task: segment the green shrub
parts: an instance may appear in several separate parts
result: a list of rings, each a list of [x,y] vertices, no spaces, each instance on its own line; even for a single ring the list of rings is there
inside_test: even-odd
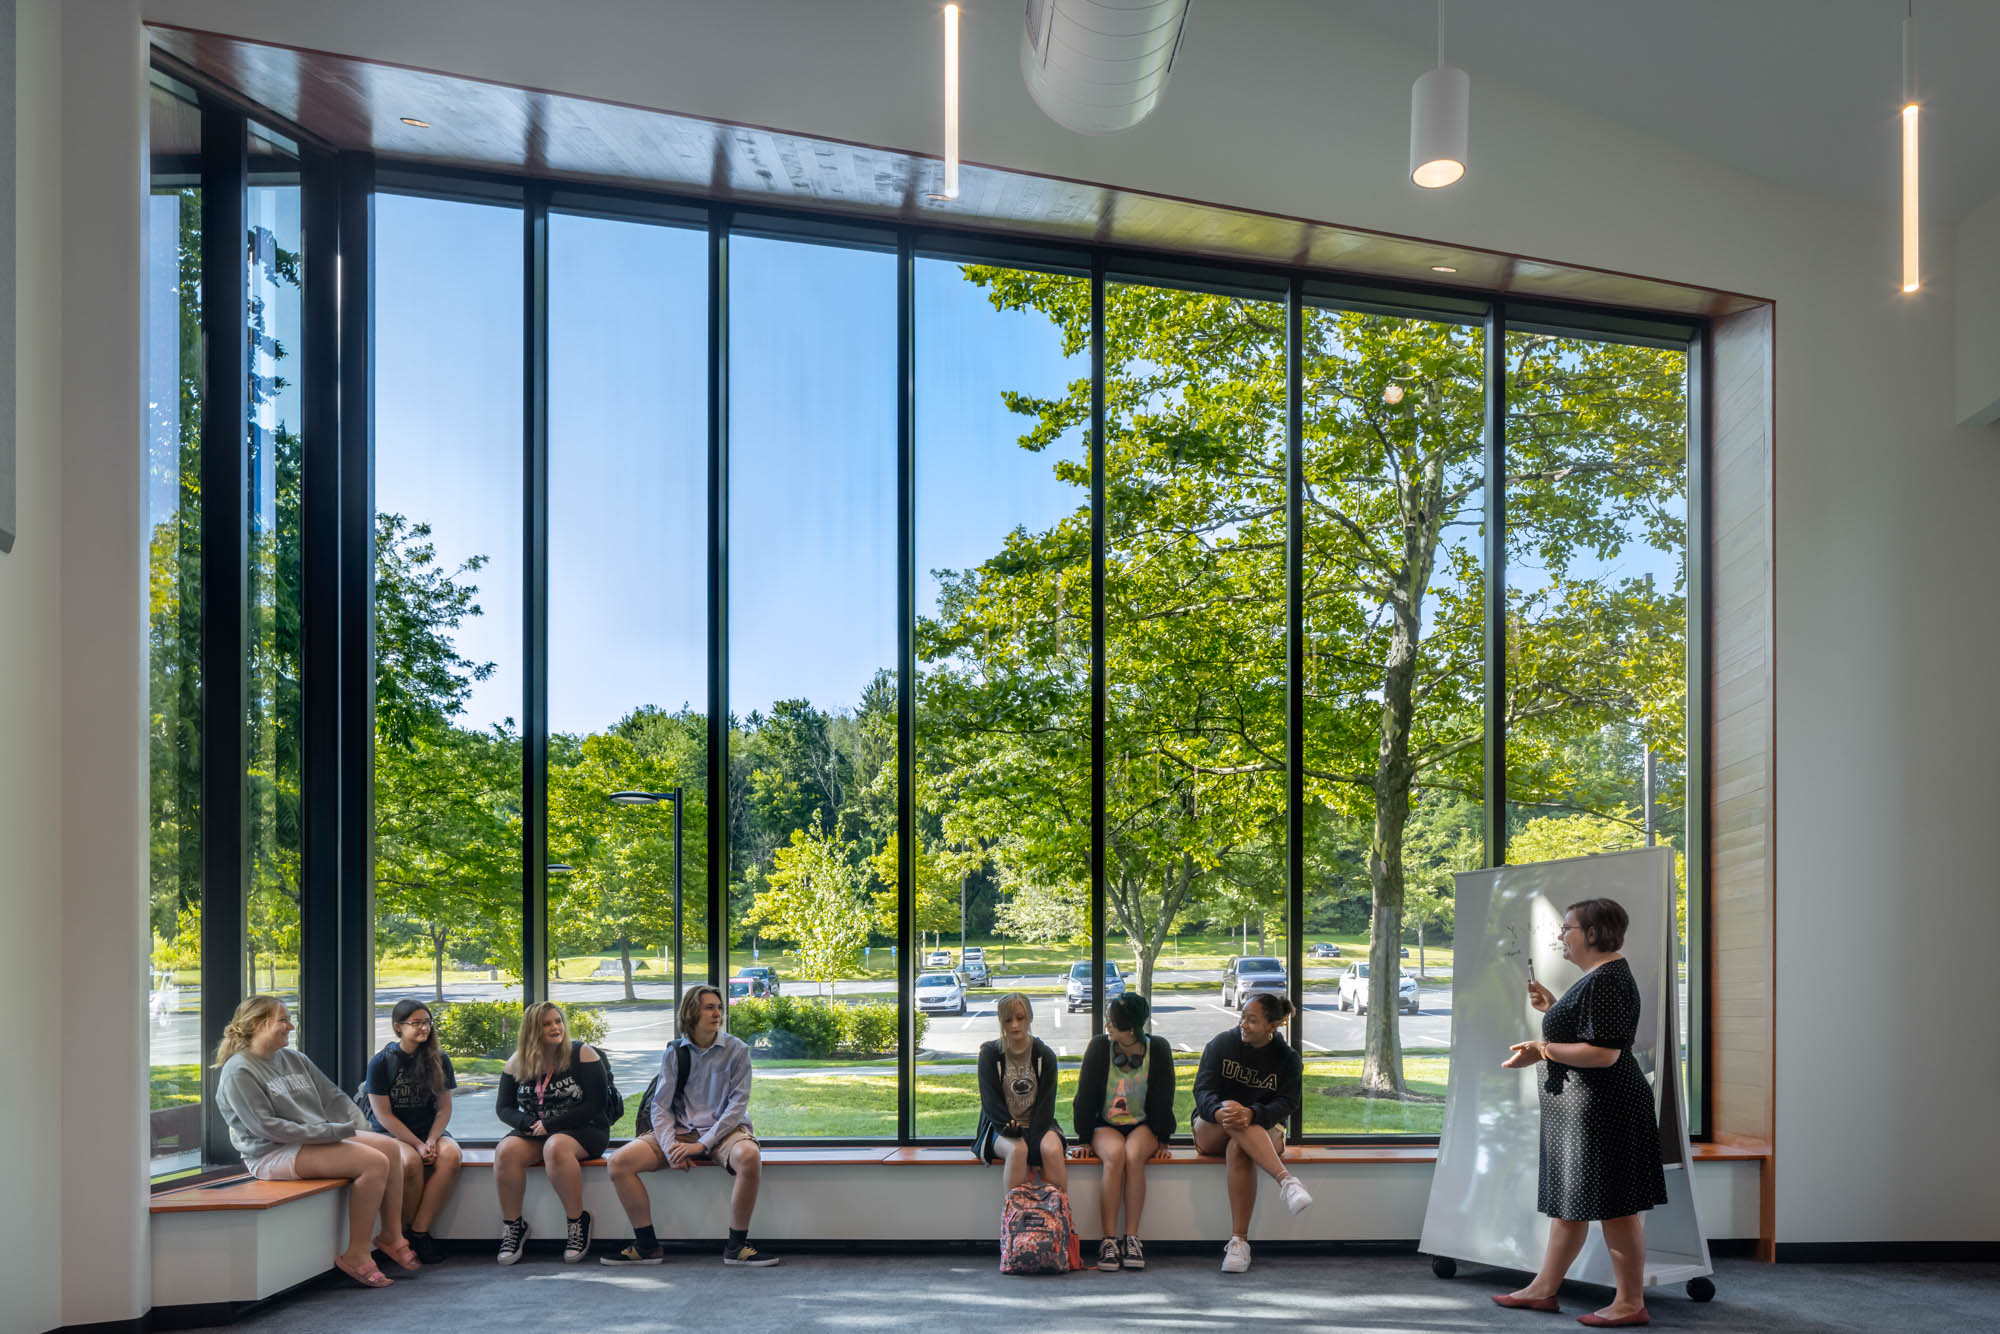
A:
[[[747,997],[731,1004],[728,1011],[727,1028],[729,1032],[746,1043],[754,1045],[759,1038],[768,1032],[771,1023],[770,1002],[764,998]]]
[[[831,1055],[842,1039],[842,1020],[837,1007],[822,998],[802,999],[781,995],[770,1000],[770,1021],[766,1036],[768,1049],[772,1055],[783,1058],[825,1059]]]
[[[928,1028],[928,1015],[920,1011],[913,1015],[913,1035],[915,1048],[921,1049]]]
[[[437,1038],[444,1051],[453,1057],[490,1057],[503,1058],[512,1054],[522,1007],[517,1003],[505,1001],[459,1001],[447,1004],[434,1012]]]
[[[869,1056],[895,1051],[899,1032],[897,1005],[884,1002],[871,1002],[842,1008],[842,1046],[857,1055]]]
[[[563,1007],[571,1040],[580,1040],[596,1045],[602,1042],[607,1031],[607,1026],[600,1009],[580,1006]]]

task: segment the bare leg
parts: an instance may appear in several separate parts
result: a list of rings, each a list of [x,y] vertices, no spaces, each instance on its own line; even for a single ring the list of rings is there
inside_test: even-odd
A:
[[[761,1183],[761,1151],[756,1144],[744,1140],[733,1148],[729,1165],[734,1171],[731,1199],[731,1228],[742,1231],[748,1228]]]
[[[1028,1168],[1025,1139],[1006,1136],[994,1136],[994,1145],[1002,1158],[1004,1188],[1009,1190],[1026,1182]]]
[[[349,1140],[332,1144],[303,1146],[295,1159],[300,1178],[343,1178],[351,1181],[348,1245],[340,1258],[357,1269],[370,1263],[375,1221],[391,1171],[388,1159],[372,1148]]]
[[[1093,1133],[1091,1147],[1102,1165],[1100,1196],[1100,1213],[1101,1235],[1105,1237],[1117,1237],[1118,1210],[1126,1190],[1127,1170],[1126,1137],[1115,1130],[1100,1126]]]
[[[1062,1190],[1067,1191],[1067,1162],[1062,1139],[1058,1131],[1051,1129],[1043,1133],[1040,1145],[1042,1175],[1048,1183]]]
[[[574,1219],[582,1214],[582,1192],[581,1161],[584,1156],[580,1143],[568,1134],[556,1133],[548,1138],[544,1146],[543,1160],[547,1176],[564,1209],[567,1218]]]
[[[640,1179],[640,1173],[656,1170],[666,1165],[665,1156],[651,1137],[634,1139],[616,1151],[607,1162],[608,1173],[621,1204],[635,1228],[651,1227],[650,1196],[646,1186]]]
[[[1552,1218],[1548,1242],[1541,1268],[1530,1284],[1510,1295],[1520,1299],[1541,1300],[1556,1296],[1568,1271],[1577,1258],[1587,1237],[1588,1222]]]
[[[527,1169],[542,1162],[543,1147],[541,1142],[510,1135],[500,1141],[495,1153],[495,1177],[503,1222],[519,1218],[522,1214]]]
[[[1280,1143],[1275,1140],[1270,1129],[1252,1124],[1240,1130],[1226,1130],[1233,1145],[1240,1149],[1249,1160],[1275,1180],[1280,1181],[1291,1174],[1282,1161]]]
[[[397,1153],[396,1161],[402,1176],[402,1203],[401,1220],[406,1229],[413,1227],[413,1221],[423,1193],[425,1165],[421,1154],[413,1147],[399,1140],[394,1142]]]
[[[1644,1260],[1643,1215],[1634,1214],[1602,1221],[1600,1225],[1611,1257],[1616,1284],[1614,1301],[1597,1313],[1608,1318],[1616,1318],[1635,1314],[1644,1309]]]
[[[354,1137],[355,1141],[371,1149],[383,1158],[388,1169],[380,1209],[380,1225],[378,1241],[387,1242],[391,1248],[403,1240],[404,1178],[401,1160],[402,1144],[391,1137],[373,1132],[362,1131]]]
[[[454,1190],[462,1163],[462,1153],[456,1141],[442,1138],[438,1144],[436,1156],[415,1211],[412,1226],[417,1231],[428,1232],[434,1224],[437,1215]]]
[[[1231,1210],[1233,1236],[1246,1239],[1255,1201],[1256,1183],[1254,1162],[1243,1150],[1239,1139],[1217,1124],[1198,1120],[1193,1128],[1196,1150],[1205,1155],[1225,1157],[1227,1188]],[[1256,1133],[1262,1137],[1265,1133],[1259,1128]]]
[[[1135,1128],[1126,1138],[1123,1147],[1126,1166],[1124,1176],[1125,1231],[1129,1235],[1138,1236],[1146,1198],[1146,1166],[1158,1148],[1158,1137],[1146,1125]]]

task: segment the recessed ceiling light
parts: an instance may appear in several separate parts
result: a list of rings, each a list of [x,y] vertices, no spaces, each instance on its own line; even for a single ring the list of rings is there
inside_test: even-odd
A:
[[[1430,270],[1437,273],[1452,274],[1459,272],[1456,267],[1448,265],[1433,265]]]
[[[418,128],[431,128],[429,122],[413,117],[401,117],[401,122],[406,125]]]

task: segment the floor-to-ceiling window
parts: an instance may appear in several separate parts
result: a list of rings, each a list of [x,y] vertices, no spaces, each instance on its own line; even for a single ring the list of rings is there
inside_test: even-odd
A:
[[[1348,1134],[1438,1133],[1451,1038],[1452,873],[1484,866],[1482,784],[1484,622],[1481,536],[1485,495],[1484,338],[1478,326],[1310,306],[1303,311],[1301,557],[1304,648],[1305,994],[1306,1132]]]
[[[915,428],[916,876],[914,933],[936,964],[920,959],[914,997],[927,1022],[915,1078],[915,1134],[971,1138],[979,1117],[975,1057],[980,1045],[998,1035],[995,1001],[1016,989],[1034,991],[1036,1032],[1071,1057],[1080,1056],[1090,1014],[1067,1009],[1067,974],[1090,957],[1091,649],[1088,278],[925,258],[915,265]]]
[[[731,1031],[755,1044],[764,1064],[751,1098],[758,1133],[773,1136],[894,1136],[898,1120],[898,755],[896,266],[894,252],[740,235],[732,238],[729,269],[729,876],[726,919],[732,974],[751,967],[777,986],[773,998],[745,993],[731,1005]]]
[[[549,217],[548,710],[549,995],[569,1008],[572,1029],[596,1037],[637,1093],[673,1038],[676,964],[692,982],[706,981],[708,876],[707,459],[707,238],[705,230],[556,212]],[[621,1133],[627,1133],[639,1099],[632,1097]]]
[[[1686,958],[1688,687],[1688,353],[1684,350],[1548,332],[1512,330],[1507,341],[1506,651],[1507,861],[1519,863],[1659,844],[1675,848],[1676,931],[1683,948],[1678,974],[1682,1060],[1690,1034]]]
[[[522,771],[524,542],[522,220],[519,208],[386,194],[375,200],[375,849],[376,957],[373,996],[348,1000],[373,1007],[379,1041],[388,1041],[388,1011],[401,996],[425,997],[439,1006],[439,1037],[457,1065],[453,1132],[469,1138],[502,1134],[492,1096],[522,1002]]]
[[[201,655],[200,463],[202,386],[200,113],[191,93],[157,77],[150,92],[151,181],[146,204],[145,302],[147,595],[150,980],[148,990],[150,1072],[149,1129],[154,1174],[171,1174],[200,1166],[201,1069],[200,990],[202,976],[200,795]]]

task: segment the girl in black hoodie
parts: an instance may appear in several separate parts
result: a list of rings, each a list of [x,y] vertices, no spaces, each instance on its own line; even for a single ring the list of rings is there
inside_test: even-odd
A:
[[[1101,1270],[1144,1269],[1146,1260],[1138,1234],[1146,1195],[1145,1165],[1175,1131],[1175,1067],[1169,1042],[1144,1030],[1151,1008],[1145,997],[1129,994],[1109,1001],[1105,1014],[1105,1033],[1091,1040],[1084,1055],[1073,1107],[1073,1122],[1079,1142],[1089,1144],[1103,1167],[1099,1212],[1102,1228],[1098,1264]],[[1120,1202],[1125,1206],[1126,1231],[1121,1249],[1116,1227]]]
[[[1241,1024],[1214,1037],[1203,1052],[1194,1088],[1193,1138],[1199,1153],[1225,1157],[1233,1229],[1221,1264],[1224,1273],[1243,1273],[1251,1264],[1247,1233],[1256,1197],[1256,1174],[1260,1169],[1278,1183],[1286,1207],[1295,1215],[1311,1204],[1311,1197],[1282,1162],[1285,1128],[1302,1099],[1302,1061],[1282,1036],[1281,1026],[1294,1008],[1286,997],[1264,993],[1252,996],[1243,1006]]]
[[[997,1008],[1002,1037],[981,1045],[979,1071],[981,1115],[973,1146],[975,1155],[986,1163],[1004,1163],[1006,1189],[1025,1183],[1030,1167],[1040,1169],[1046,1182],[1066,1191],[1065,1144],[1054,1117],[1058,1073],[1055,1052],[1031,1034],[1032,1008],[1027,996],[1015,992],[1000,999]]]

